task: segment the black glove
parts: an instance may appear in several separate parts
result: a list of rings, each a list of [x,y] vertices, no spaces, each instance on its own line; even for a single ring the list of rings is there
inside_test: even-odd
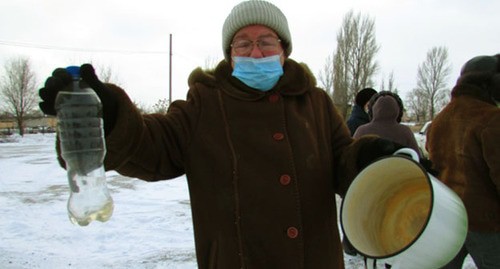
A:
[[[358,156],[357,163],[357,167],[360,171],[373,162],[378,159],[384,156],[391,155],[399,149],[404,148],[401,144],[393,142],[389,140],[381,138],[378,138],[373,141],[368,142],[361,147]]]
[[[100,98],[103,108],[103,112],[104,130],[106,135],[111,132],[115,125],[118,111],[118,101],[113,92],[109,89],[100,81],[96,75],[93,67],[89,64],[85,64],[80,67],[80,75],[82,79],[81,84],[85,83],[96,92],[97,96]],[[53,71],[52,76],[47,79],[43,88],[39,89],[39,95],[43,101],[38,104],[44,114],[56,116],[55,101],[58,93],[63,90],[70,90],[72,79],[71,75],[64,68],[58,68]]]
[[[419,162],[424,169],[430,174],[437,178],[439,174],[439,172],[435,169],[433,167],[431,160],[427,159],[428,158],[421,157]]]
[[[394,152],[402,148],[406,148],[404,146],[398,143],[387,140],[388,139],[379,138],[375,140],[362,146],[360,149],[359,158],[358,156],[357,165],[360,172],[363,169],[373,162],[382,157],[390,155],[393,155]],[[439,175],[438,171],[434,169],[432,163],[429,159],[420,156],[419,161],[420,165],[430,174],[436,177]],[[401,153],[402,156],[407,154]],[[410,158],[412,156],[407,156]]]

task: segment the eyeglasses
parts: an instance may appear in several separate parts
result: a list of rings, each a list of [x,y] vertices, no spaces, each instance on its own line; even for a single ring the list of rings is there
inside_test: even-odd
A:
[[[242,55],[250,54],[254,47],[254,44],[257,44],[257,46],[262,53],[277,52],[280,47],[281,40],[276,37],[268,36],[270,37],[264,37],[254,41],[243,39],[233,41],[231,46],[237,54]]]

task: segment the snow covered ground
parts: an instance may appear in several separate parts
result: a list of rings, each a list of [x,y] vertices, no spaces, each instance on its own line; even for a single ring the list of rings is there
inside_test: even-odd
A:
[[[181,178],[168,181],[149,183],[121,176],[113,172],[107,172],[108,186],[114,199],[115,209],[112,217],[107,223],[95,222],[85,227],[73,225],[67,217],[66,204],[69,194],[65,171],[56,162],[54,150],[54,134],[36,134],[23,137],[11,137],[9,142],[0,139],[0,220],[0,269],[61,268],[89,269],[98,268],[127,268],[140,269],[167,268],[192,269],[196,267],[189,198],[185,179]],[[345,256],[346,268],[363,268],[363,263],[360,257]],[[470,269],[475,267],[469,258],[464,268]]]

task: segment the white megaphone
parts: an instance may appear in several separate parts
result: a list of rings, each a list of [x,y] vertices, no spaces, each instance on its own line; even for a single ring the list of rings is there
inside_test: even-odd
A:
[[[391,264],[391,268],[418,269],[426,269],[439,268],[447,264],[459,251],[464,243],[468,228],[467,214],[462,201],[454,192],[425,170],[419,163],[418,154],[413,150],[406,147],[397,151],[392,155],[377,160],[361,171],[351,184],[342,202],[340,217],[343,232],[353,246],[361,255],[384,263]]]

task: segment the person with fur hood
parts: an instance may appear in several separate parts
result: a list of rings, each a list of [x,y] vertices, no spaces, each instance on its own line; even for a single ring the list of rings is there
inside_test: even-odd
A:
[[[500,268],[500,114],[499,106],[500,100],[500,53],[493,56],[478,56],[471,59],[464,64],[456,84],[451,93],[451,100],[443,110],[434,119],[428,133],[426,146],[431,160],[440,180],[449,187],[454,190],[463,201],[468,215],[469,228],[465,243],[457,255],[445,268],[462,268],[465,258],[469,253],[478,268],[485,269]]]
[[[307,67],[289,58],[292,51],[292,40],[286,18],[279,8],[269,2],[252,0],[242,2],[234,7],[225,21],[222,30],[222,48],[225,57],[214,70],[195,69],[188,79],[189,91],[186,100],[177,100],[171,104],[166,114],[142,114],[128,97],[124,90],[112,84],[104,84],[98,79],[92,66],[84,63],[80,70],[82,79],[97,93],[103,105],[103,117],[107,150],[105,168],[127,176],[149,181],[167,180],[186,175],[190,195],[197,262],[200,269],[269,268],[345,268],[339,232],[335,194],[344,195],[351,181],[362,168],[376,158],[393,153],[399,147],[392,142],[375,137],[353,140],[343,119],[335,108],[327,92],[317,87],[315,78]],[[55,115],[54,101],[58,92],[64,90],[72,82],[69,73],[58,67],[39,92],[41,99],[40,108],[46,114]]]

